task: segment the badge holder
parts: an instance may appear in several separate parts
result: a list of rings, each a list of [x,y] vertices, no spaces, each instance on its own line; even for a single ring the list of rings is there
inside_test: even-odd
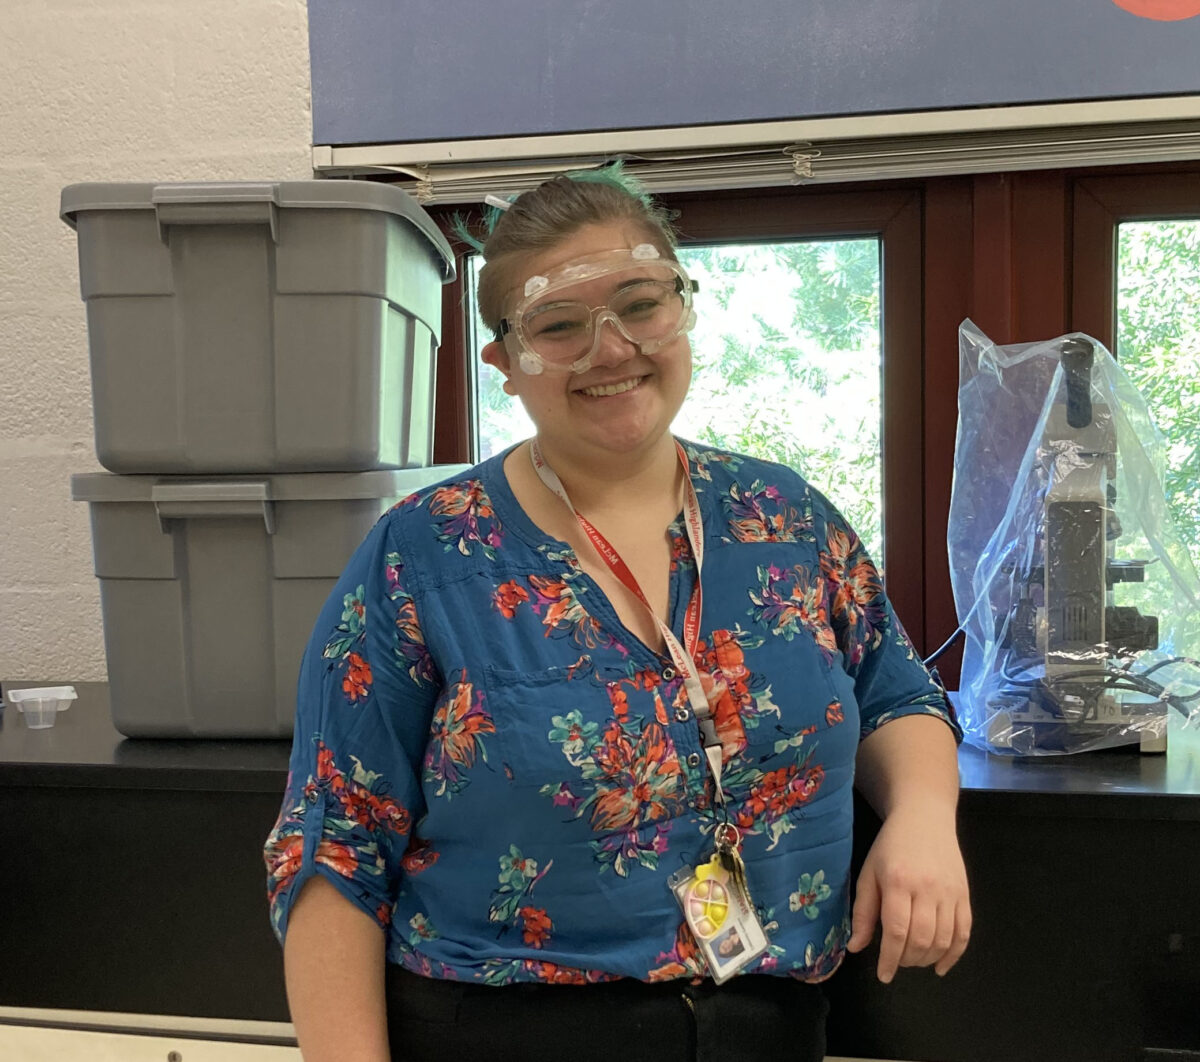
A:
[[[708,862],[678,871],[669,878],[669,884],[682,910],[685,919],[705,959],[712,979],[718,986],[765,953],[769,943],[749,895],[740,853],[740,832],[726,820],[715,831],[716,849]]]

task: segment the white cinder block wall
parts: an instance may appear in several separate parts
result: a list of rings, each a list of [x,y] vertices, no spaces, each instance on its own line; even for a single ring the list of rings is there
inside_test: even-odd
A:
[[[300,178],[312,177],[308,39],[305,0],[203,0],[3,0],[0,27],[0,679],[66,682],[106,678],[98,586],[93,574],[87,506],[69,501],[68,477],[75,472],[100,471],[94,455],[86,332],[74,233],[57,218],[61,187],[81,181]]]

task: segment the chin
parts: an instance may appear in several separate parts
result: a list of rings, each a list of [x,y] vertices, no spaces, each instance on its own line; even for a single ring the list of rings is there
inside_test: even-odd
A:
[[[652,447],[664,437],[670,435],[670,421],[664,424],[642,429],[626,429],[616,428],[604,433],[589,432],[584,435],[576,436],[579,440],[614,454],[630,454]]]

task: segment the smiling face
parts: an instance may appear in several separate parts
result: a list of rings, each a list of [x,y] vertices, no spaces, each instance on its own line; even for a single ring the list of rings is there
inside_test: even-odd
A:
[[[645,354],[610,322],[601,322],[589,368],[581,373],[547,371],[535,374],[526,372],[500,341],[487,344],[482,359],[500,370],[508,378],[504,389],[520,398],[536,428],[544,446],[585,459],[592,456],[631,454],[649,450],[661,444],[685,398],[691,375],[691,349],[685,332],[651,355]],[[620,249],[631,250],[653,238],[632,222],[587,225],[548,250],[504,265],[514,284],[504,300],[507,312],[523,297],[522,287],[528,277],[547,274],[576,259]],[[597,276],[571,289],[571,298],[594,308],[608,303],[628,281],[628,276]]]

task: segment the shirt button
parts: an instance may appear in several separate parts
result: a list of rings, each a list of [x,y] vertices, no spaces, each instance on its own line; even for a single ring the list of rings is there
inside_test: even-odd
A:
[[[683,723],[688,721],[690,717],[690,713],[688,709],[680,706],[675,713],[675,718],[677,722]]]
[[[670,681],[675,677],[676,673],[672,667],[668,666],[662,669],[661,676],[664,681]]]
[[[687,763],[690,767],[695,768],[699,766],[701,762],[701,756],[697,753],[688,754]]]

